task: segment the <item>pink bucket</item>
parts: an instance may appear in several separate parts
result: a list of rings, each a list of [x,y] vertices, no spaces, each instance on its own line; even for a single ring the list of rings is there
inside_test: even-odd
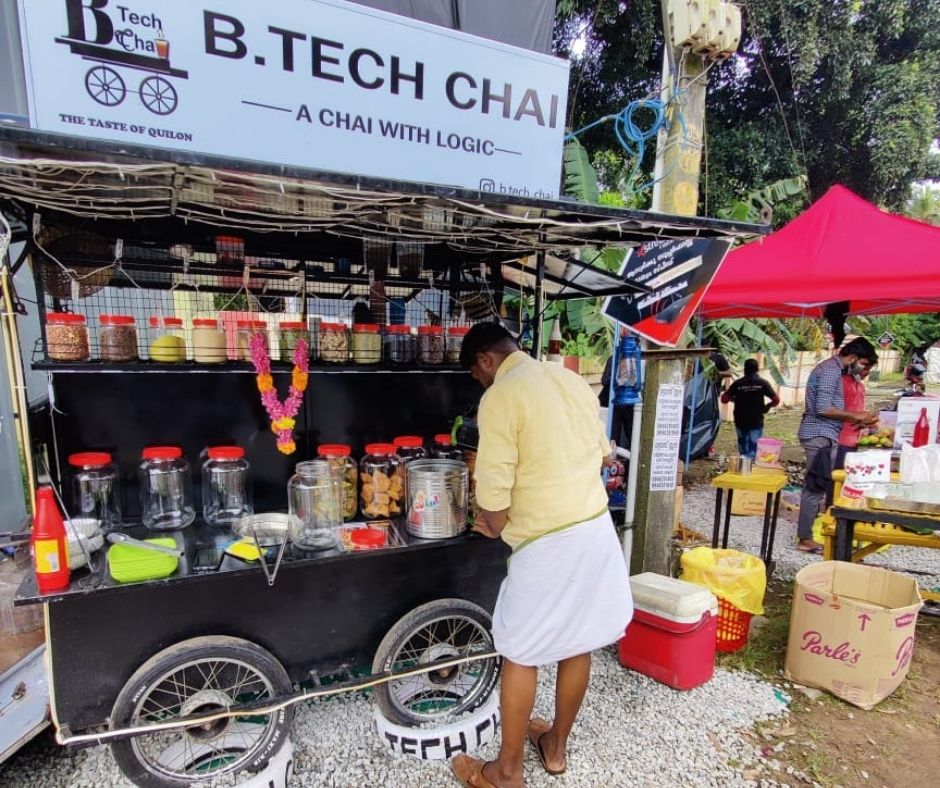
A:
[[[756,451],[755,464],[761,467],[773,468],[778,467],[783,444],[783,441],[777,439],[765,437],[762,437],[757,440]]]

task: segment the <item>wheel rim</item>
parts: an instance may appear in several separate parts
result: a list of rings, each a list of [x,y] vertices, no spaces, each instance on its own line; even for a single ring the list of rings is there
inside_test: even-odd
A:
[[[415,719],[426,721],[438,721],[443,716],[460,714],[474,707],[481,695],[488,690],[499,663],[494,657],[466,663],[454,667],[388,682],[388,693],[392,704],[403,714]],[[442,660],[455,659],[493,651],[492,639],[486,628],[472,618],[458,615],[448,615],[419,626],[403,640],[402,644],[387,660],[385,669],[396,672]]]
[[[172,113],[177,103],[177,94],[172,84],[160,77],[148,77],[141,82],[140,91],[141,100],[146,108],[158,115],[166,115]]]
[[[86,88],[90,96],[97,102],[106,106],[115,106],[121,103],[126,93],[126,89],[122,79],[117,72],[109,68],[101,66],[91,69],[86,75]]]
[[[131,740],[133,750],[139,762],[152,774],[162,779],[179,783],[198,782],[245,768],[267,744],[276,726],[276,718],[270,715],[256,715],[249,717],[231,718],[188,728],[142,735]],[[152,684],[136,704],[131,721],[132,725],[162,722],[193,714],[208,714],[246,703],[273,699],[275,694],[271,681],[254,667],[243,661],[225,658],[207,658],[188,662],[169,671]]]

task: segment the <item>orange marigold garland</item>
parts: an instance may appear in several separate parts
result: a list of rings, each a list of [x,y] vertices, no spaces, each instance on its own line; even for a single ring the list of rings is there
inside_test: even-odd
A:
[[[271,428],[277,437],[277,449],[286,456],[295,453],[296,447],[292,433],[308,382],[309,363],[308,358],[308,343],[304,340],[298,341],[293,354],[293,366],[289,394],[283,403],[279,400],[270,369],[270,361],[266,337],[261,333],[256,333],[250,339],[250,354],[256,373],[256,381],[263,405],[271,421]]]

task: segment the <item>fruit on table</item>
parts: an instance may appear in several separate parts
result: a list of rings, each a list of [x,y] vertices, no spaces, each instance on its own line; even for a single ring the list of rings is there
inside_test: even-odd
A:
[[[876,448],[891,448],[894,444],[894,429],[883,427],[878,430],[862,436],[859,438],[858,445]]]

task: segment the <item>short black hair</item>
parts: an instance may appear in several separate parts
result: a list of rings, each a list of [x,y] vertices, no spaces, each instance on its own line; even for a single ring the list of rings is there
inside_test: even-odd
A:
[[[465,336],[461,346],[459,362],[463,369],[469,370],[476,361],[477,354],[489,351],[505,343],[510,343],[514,346],[517,346],[516,340],[509,331],[497,322],[486,322],[475,324]]]
[[[747,359],[744,363],[744,374],[747,375],[752,374],[756,374],[759,370],[759,365],[757,359]]]
[[[863,337],[855,337],[844,345],[839,351],[839,355],[843,357],[852,355],[869,359],[877,359],[877,353],[870,341]]]

